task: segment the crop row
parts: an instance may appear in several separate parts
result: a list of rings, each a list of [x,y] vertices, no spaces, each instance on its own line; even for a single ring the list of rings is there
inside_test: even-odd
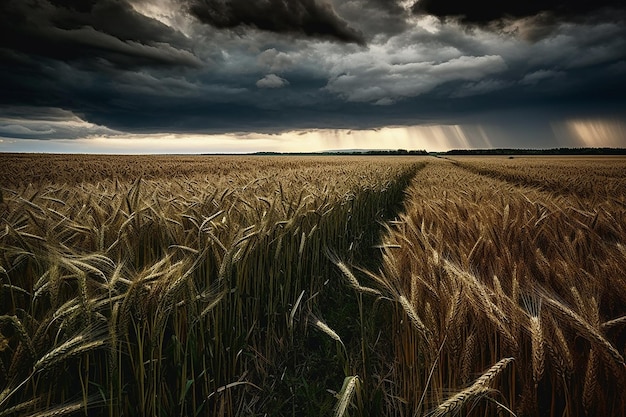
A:
[[[228,175],[208,176],[204,170],[192,176],[169,178],[166,169],[153,179],[104,179],[98,183],[22,185],[20,190],[2,189],[0,238],[0,415],[59,415],[81,411],[93,415],[196,415],[313,414],[334,408],[337,401],[326,389],[339,389],[344,378],[352,375],[346,350],[340,352],[332,330],[324,323],[324,314],[340,314],[343,287],[332,278],[336,270],[325,253],[339,253],[345,259],[365,259],[377,237],[377,224],[399,207],[405,187],[420,165],[413,160],[391,159],[332,162],[316,159],[222,160],[235,166]]]
[[[395,304],[395,317],[389,322],[393,329],[393,368],[390,372],[389,409],[402,410],[401,415],[422,414],[431,409],[437,415],[471,409],[478,401],[491,416],[502,412],[530,416],[622,415],[626,413],[626,403],[621,391],[626,375],[624,356],[626,352],[626,288],[622,269],[626,261],[626,209],[616,198],[599,203],[574,194],[566,195],[515,185],[473,173],[447,162],[430,164],[418,173],[409,189],[404,213],[391,225],[383,243],[384,251],[382,272],[370,275],[377,281],[377,288]],[[496,384],[491,378],[474,377],[494,366],[501,374]],[[552,182],[568,183],[570,176],[553,169]],[[493,163],[489,169],[507,171]]]

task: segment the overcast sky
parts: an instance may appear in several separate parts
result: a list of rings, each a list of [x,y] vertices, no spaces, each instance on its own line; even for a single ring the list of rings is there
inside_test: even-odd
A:
[[[626,7],[622,0],[524,0],[495,2],[486,0],[0,0],[0,151],[142,153],[293,151],[364,148],[445,150],[452,148],[595,146],[626,146]]]

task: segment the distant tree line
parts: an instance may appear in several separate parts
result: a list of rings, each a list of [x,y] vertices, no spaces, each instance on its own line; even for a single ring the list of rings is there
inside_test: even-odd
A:
[[[270,152],[258,152],[253,155],[265,155],[269,156],[284,155],[293,155],[306,156],[325,155],[348,156],[352,155],[357,156],[369,155],[374,156],[410,155],[428,155],[429,153],[425,150],[412,150],[399,149],[395,150],[359,150],[337,151],[330,151],[306,153],[292,153]]]
[[[250,155],[269,156],[291,155],[298,156],[317,156],[321,155],[348,156],[382,156],[405,155],[421,156],[425,155],[440,156],[461,156],[465,155],[484,156],[521,156],[544,155],[626,155],[626,148],[612,148],[604,147],[602,148],[563,148],[541,149],[517,149],[509,148],[487,149],[455,149],[445,152],[428,152],[425,150],[408,150],[404,149],[390,150],[357,150],[313,152],[259,152],[253,153]],[[231,154],[234,155],[242,155],[240,154]]]
[[[371,150],[363,152],[358,152],[353,154],[372,155],[428,155],[428,152],[424,150],[411,150],[400,149],[396,150]]]
[[[604,147],[602,148],[563,148],[541,149],[512,149],[508,148],[498,149],[457,149],[448,151],[444,153],[439,153],[442,155],[510,155],[522,155],[520,156],[529,155],[626,155],[626,148],[610,148]]]

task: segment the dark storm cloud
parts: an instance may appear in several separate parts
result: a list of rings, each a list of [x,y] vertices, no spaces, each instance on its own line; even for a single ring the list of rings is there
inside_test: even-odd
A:
[[[513,20],[520,32],[493,30],[490,25],[476,25],[470,30],[457,19],[441,19],[412,15],[411,1],[381,0],[266,0],[262,1],[226,0],[0,0],[0,137],[20,139],[65,139],[125,133],[179,133],[276,132],[294,129],[339,128],[355,129],[426,123],[495,123],[501,119],[516,127],[542,116],[541,125],[549,127],[553,117],[626,115],[626,26],[593,12],[594,19],[559,21],[554,17],[549,30],[531,42],[520,31],[538,27],[536,19],[505,13],[503,5],[495,5],[495,16],[519,16]]]
[[[442,18],[451,17],[459,17],[463,22],[484,25],[504,18],[513,19],[542,15],[559,20],[585,16],[589,14],[605,10],[620,10],[622,15],[625,7],[623,0],[600,0],[596,1],[584,0],[563,0],[525,1],[521,0],[509,1],[476,0],[472,1],[462,0],[420,0],[414,3],[413,11],[418,14],[428,14]]]
[[[57,108],[41,107],[15,107],[7,109],[0,108],[0,137],[4,138],[21,139],[78,139],[87,136],[102,135],[113,136],[120,133],[103,126],[99,126],[85,121],[79,116],[69,111]]]
[[[203,22],[217,28],[225,29],[252,27],[269,32],[301,34],[307,36],[339,40],[343,42],[364,43],[363,35],[349,26],[347,22],[338,16],[330,4],[322,0],[271,0],[261,1],[239,0],[188,0],[190,13]]]
[[[361,32],[367,43],[371,42],[375,37],[386,36],[390,36],[400,33],[407,28],[411,24],[406,20],[410,15],[406,9],[400,6],[396,0],[359,0],[353,1],[337,0],[333,0],[333,5],[338,14],[344,19],[348,21],[350,25]]]
[[[114,105],[110,100],[116,93],[110,90],[114,80],[127,72],[139,71],[145,68],[156,70],[197,69],[204,65],[191,51],[191,42],[181,33],[156,20],[136,12],[125,0],[25,0],[0,2],[0,98],[0,106],[6,109],[11,106],[41,106],[45,108],[60,108],[88,113],[106,111],[107,106]]]
[[[0,48],[5,56],[24,63],[30,58],[34,66],[40,58],[80,62],[95,65],[106,62],[124,69],[149,65],[178,66],[200,66],[200,62],[191,52],[185,49],[188,42],[183,35],[163,24],[138,13],[127,3],[121,0],[92,0],[83,2],[75,0],[30,0],[28,1],[5,1],[0,3]]]

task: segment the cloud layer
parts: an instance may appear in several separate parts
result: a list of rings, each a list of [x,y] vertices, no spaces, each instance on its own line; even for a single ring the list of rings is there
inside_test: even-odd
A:
[[[414,3],[412,10],[418,14],[427,14],[439,17],[458,17],[464,22],[480,24],[484,24],[502,19],[515,19],[541,15],[559,20],[586,16],[590,13],[597,12],[618,11],[622,14],[624,7],[623,1],[617,0],[601,0],[597,1],[579,0],[507,1],[477,0],[471,2],[463,0],[419,0]]]
[[[192,15],[201,21],[220,29],[226,29],[251,27],[271,32],[282,33],[300,34],[308,36],[334,39],[347,42],[364,43],[362,35],[336,14],[331,4],[323,1],[311,0],[293,0],[289,1],[279,0],[252,1],[246,0],[190,0],[189,9]]]
[[[0,137],[18,139],[53,139],[128,134],[263,132],[272,133],[301,129],[366,129],[386,126],[483,123],[527,129],[527,138],[549,130],[554,123],[602,116],[624,118],[626,113],[626,19],[623,5],[615,0],[564,2],[463,2],[455,0],[293,0],[244,1],[240,0],[39,0],[0,2]]]

